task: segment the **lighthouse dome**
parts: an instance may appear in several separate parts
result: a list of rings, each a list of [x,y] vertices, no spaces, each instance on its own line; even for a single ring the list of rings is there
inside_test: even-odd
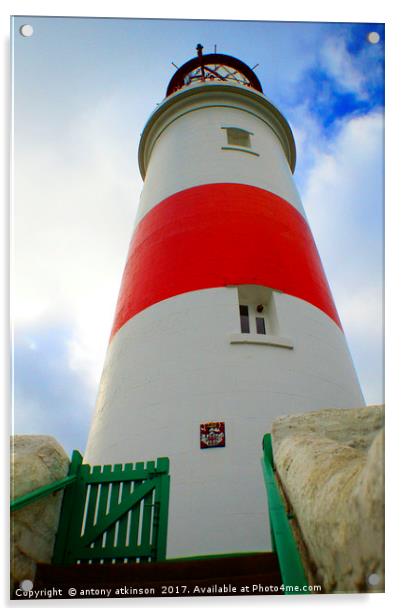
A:
[[[178,90],[189,85],[219,82],[226,83],[232,85],[245,86],[263,93],[262,87],[259,80],[251,68],[241,60],[229,55],[216,53],[203,55],[202,52],[203,47],[199,44],[197,47],[198,55],[188,61],[179,68],[173,76],[167,87],[166,96],[172,94]]]

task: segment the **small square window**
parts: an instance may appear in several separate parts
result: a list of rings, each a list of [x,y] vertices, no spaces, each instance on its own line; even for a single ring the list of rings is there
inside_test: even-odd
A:
[[[245,130],[237,128],[226,128],[227,136],[227,143],[230,145],[241,147],[251,148],[250,133]]]

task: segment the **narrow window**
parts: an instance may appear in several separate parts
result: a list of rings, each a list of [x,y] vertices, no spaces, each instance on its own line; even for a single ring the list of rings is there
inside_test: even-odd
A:
[[[227,138],[227,143],[230,145],[249,148],[251,147],[250,134],[248,131],[242,129],[231,127],[233,128],[226,128]]]
[[[265,320],[264,317],[256,317],[256,330],[258,334],[266,334],[265,324]]]
[[[250,333],[249,311],[248,306],[244,305],[239,305],[240,314],[241,332],[244,333]]]

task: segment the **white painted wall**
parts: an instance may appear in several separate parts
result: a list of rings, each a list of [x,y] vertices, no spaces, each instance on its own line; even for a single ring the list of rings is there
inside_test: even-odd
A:
[[[363,402],[343,334],[336,324],[320,310],[301,300],[282,294],[274,294],[281,334],[293,340],[294,350],[265,345],[230,343],[231,334],[240,332],[237,288],[230,287],[204,290],[180,295],[159,303],[136,315],[117,332],[109,348],[85,460],[92,464],[129,462],[168,456],[171,461],[171,491],[168,550],[168,557],[225,552],[263,550],[269,547],[267,508],[260,461],[262,454],[262,439],[276,416],[328,407],[362,406]],[[199,440],[200,423],[214,420],[226,422],[226,448],[201,450]]]
[[[230,91],[230,96],[223,96],[224,92],[214,92],[213,86],[204,86],[199,89],[199,97],[194,96],[181,103],[179,112],[173,114],[173,110],[169,110],[167,121],[163,116],[153,126],[149,140],[154,143],[147,168],[145,182],[141,196],[137,222],[153,207],[167,197],[177,192],[191,187],[209,183],[224,182],[249,184],[272,192],[285,199],[305,216],[303,208],[288,162],[277,134],[266,122],[271,121],[267,108],[265,114],[258,108],[254,109],[243,97],[244,92],[240,89],[235,101]],[[260,155],[258,156],[238,150],[222,150],[222,146],[227,146],[226,132],[222,127],[231,125],[254,133],[251,137],[252,150]],[[209,98],[200,95],[204,89],[208,89]],[[243,105],[241,110],[232,108]]]

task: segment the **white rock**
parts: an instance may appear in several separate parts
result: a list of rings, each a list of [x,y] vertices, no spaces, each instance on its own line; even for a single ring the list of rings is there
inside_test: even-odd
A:
[[[50,563],[52,555],[56,531],[57,531],[62,495],[62,491],[43,498],[13,513],[11,517],[11,578],[13,587],[22,580],[27,579],[34,580],[37,562]],[[64,450],[53,437],[38,435],[17,435],[11,439],[11,498],[14,499],[66,476],[69,468],[69,459]]]
[[[275,421],[272,428],[272,438],[275,464],[288,499],[292,508],[311,559],[316,569],[315,579],[323,585],[325,592],[345,592],[384,591],[384,472],[383,434],[384,412],[383,407],[373,406],[360,409],[326,409],[302,415],[283,417]],[[372,587],[369,580],[378,582]]]

